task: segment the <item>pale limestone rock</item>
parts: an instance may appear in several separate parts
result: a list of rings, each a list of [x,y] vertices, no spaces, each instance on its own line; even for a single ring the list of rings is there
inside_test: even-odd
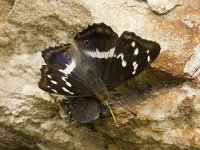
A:
[[[5,38],[1,37],[0,40],[0,47],[4,47],[8,45],[10,42],[11,41],[7,38]]]
[[[191,75],[193,75],[193,77],[194,77],[199,74],[200,74],[200,43],[195,47],[194,48],[194,53],[190,60],[190,61],[187,62],[184,69],[185,72]]]
[[[163,0],[149,0],[147,1],[149,6],[151,10],[159,14],[164,14],[170,11],[177,6],[181,5],[179,3],[179,1],[175,0],[167,0],[169,1]]]

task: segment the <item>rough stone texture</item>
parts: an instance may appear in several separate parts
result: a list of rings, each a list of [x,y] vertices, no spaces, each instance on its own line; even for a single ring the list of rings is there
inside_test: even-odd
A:
[[[158,14],[164,14],[170,11],[177,6],[181,5],[179,3],[179,1],[175,0],[167,0],[169,1],[162,0],[156,1],[158,0],[148,0],[148,4],[151,10],[152,10]]]
[[[159,0],[155,1],[117,0],[119,1],[107,0],[98,1],[90,0],[82,0],[82,2],[75,0],[20,0],[12,1],[0,0],[1,5],[0,10],[0,45],[0,51],[1,55],[0,64],[0,105],[1,109],[0,114],[0,149],[15,149],[68,150],[72,149],[85,150],[96,149],[102,150],[106,149],[113,150],[123,149],[128,150],[147,150],[151,149],[156,150],[200,149],[200,58],[199,54],[200,48],[200,6],[198,0],[178,1],[173,0],[167,1]],[[148,68],[139,76],[119,87],[117,90],[123,93],[122,98],[119,102],[132,111],[138,114],[136,118],[125,109],[116,104],[112,107],[121,126],[118,128],[115,127],[110,117],[99,120],[91,126],[79,124],[70,120],[69,116],[58,103],[63,100],[59,97],[50,95],[42,91],[37,87],[37,83],[40,77],[40,67],[43,62],[39,51],[45,47],[52,46],[59,43],[71,41],[74,33],[81,28],[93,22],[104,22],[114,28],[116,32],[120,34],[125,30],[132,31],[144,38],[157,41],[162,46],[162,51],[155,63],[152,66],[156,69]]]
[[[8,0],[1,0],[0,3],[1,4],[0,7],[0,21],[1,23],[5,22],[7,15],[11,9],[13,4],[14,3]]]
[[[66,42],[66,39],[70,39],[73,35],[82,25],[86,25],[91,22],[92,19],[91,14],[88,9],[79,2],[75,0],[67,1],[63,0],[57,1],[47,1],[49,0],[39,1],[40,0],[34,1],[30,0],[24,1],[16,0],[13,8],[10,13],[4,26],[0,32],[1,36],[0,43],[2,43],[2,38],[5,44],[7,40],[11,43],[10,45],[2,44],[7,47],[0,48],[0,52],[4,55],[15,53],[19,54],[31,52],[35,52],[46,47],[52,46],[57,44],[61,42]],[[7,49],[6,54],[3,50]]]

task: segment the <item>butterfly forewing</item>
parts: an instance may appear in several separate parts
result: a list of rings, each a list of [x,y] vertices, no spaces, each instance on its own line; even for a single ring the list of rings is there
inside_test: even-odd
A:
[[[160,45],[155,42],[146,40],[141,38],[134,33],[125,31],[120,37],[117,41],[115,50],[114,57],[109,68],[107,73],[105,73],[109,76],[105,82],[108,88],[111,89],[121,84],[125,81],[129,79],[138,74],[145,69],[147,65],[151,63],[158,55],[160,51]]]
[[[42,56],[46,64],[52,64],[50,65],[55,64],[57,64],[56,59],[52,59],[53,56],[54,58],[54,54],[59,53],[61,53],[67,51],[69,54],[68,50],[70,49],[71,45],[70,43],[66,43],[68,44],[63,44],[52,47],[50,47],[42,51]]]
[[[101,78],[103,79],[106,71],[110,63],[112,58],[113,58],[116,42],[118,38],[118,35],[108,26],[103,23],[99,23],[101,24],[94,24],[90,26],[89,26],[85,29],[84,29],[75,36],[75,41],[77,45],[80,50],[84,54],[88,57],[89,57],[96,69],[96,70]]]
[[[80,64],[79,61],[77,61],[79,57],[79,53],[73,48],[72,48],[70,44],[65,45],[61,44],[60,46],[57,46],[46,49],[42,52],[42,56],[44,59],[47,65],[43,65],[41,69],[41,79],[39,82],[39,87],[45,91],[52,93],[54,93],[69,96],[87,96],[91,95],[91,91],[89,87],[88,88],[88,83],[80,68]]]

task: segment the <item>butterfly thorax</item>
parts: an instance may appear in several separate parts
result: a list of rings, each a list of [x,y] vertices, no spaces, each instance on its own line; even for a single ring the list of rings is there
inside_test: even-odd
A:
[[[82,74],[82,76],[84,76],[86,84],[94,95],[96,95],[100,100],[104,99],[105,98],[102,98],[106,96],[108,92],[107,88],[105,84],[105,82],[102,77],[102,75],[98,68],[94,62],[94,61],[89,58],[88,57],[88,56],[80,51],[77,51],[75,57],[77,65],[77,68],[79,68],[79,72],[76,72],[76,73],[78,77],[78,74]]]
[[[92,91],[97,97],[99,100],[104,101],[106,99],[108,91],[104,82],[98,74],[96,70],[92,67],[88,69],[88,67],[91,67],[89,66],[85,66],[83,67],[85,71],[86,69],[87,71],[86,76],[88,83],[89,86]]]
[[[94,78],[94,79],[90,81],[90,84],[91,88],[95,94],[98,99],[103,102],[103,101],[107,99],[108,95],[108,91],[104,84],[103,82],[102,84],[102,80],[97,78]]]
[[[92,91],[92,92],[99,100],[103,102],[106,98],[107,100],[108,95],[108,91],[104,81],[103,80],[98,73],[98,72],[95,68],[95,66],[91,65],[87,60],[87,63],[82,65],[82,68],[84,71],[85,76],[88,83],[88,85]]]

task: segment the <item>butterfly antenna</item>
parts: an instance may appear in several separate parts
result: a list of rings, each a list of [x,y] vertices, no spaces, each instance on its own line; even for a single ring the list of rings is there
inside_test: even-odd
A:
[[[135,116],[137,116],[137,114],[133,112],[129,109],[124,106],[118,102],[114,101],[114,103],[115,103],[122,107]]]
[[[114,102],[116,104],[117,104],[122,107],[135,116],[137,116],[137,114],[132,111],[117,101],[111,101]],[[112,96],[109,95],[109,98],[112,100],[113,99]],[[120,92],[115,92],[118,93]]]
[[[113,119],[116,126],[119,127],[118,123],[117,122],[114,114],[108,102],[108,100],[105,100],[105,103],[107,107],[108,107]]]

